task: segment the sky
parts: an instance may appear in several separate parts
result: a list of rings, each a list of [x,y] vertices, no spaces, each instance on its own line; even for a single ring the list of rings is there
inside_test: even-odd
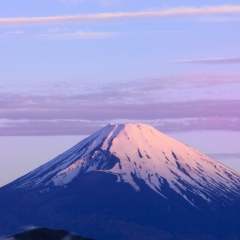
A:
[[[9,0],[0,2],[0,177],[0,187],[50,160],[92,133],[110,123],[143,123],[152,125],[162,132],[188,144],[237,171],[240,171],[240,8],[239,1],[214,0],[210,2],[204,0],[198,3],[190,1],[114,0]]]

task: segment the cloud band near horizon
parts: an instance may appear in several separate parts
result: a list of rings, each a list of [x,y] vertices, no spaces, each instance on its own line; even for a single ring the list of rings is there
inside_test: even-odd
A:
[[[79,120],[72,121],[68,120],[46,121],[38,121],[33,120],[24,122],[20,121],[8,122],[4,127],[0,127],[0,136],[51,136],[90,135],[111,122],[112,121],[83,121]],[[204,119],[198,118],[200,119],[178,119],[174,121],[172,120],[160,119],[152,121],[148,120],[140,121],[125,121],[118,120],[113,123],[135,123],[140,122],[151,125],[156,128],[162,132],[167,133],[174,133],[194,131],[240,131],[240,119],[236,120],[227,119],[221,118],[212,118]]]
[[[74,22],[93,21],[121,19],[144,18],[153,18],[176,17],[193,16],[212,15],[235,14],[240,14],[240,5],[221,5],[219,6],[197,7],[184,7],[167,9],[156,11],[150,11],[128,12],[105,13],[93,14],[89,14],[81,15],[83,14],[75,15],[54,16],[36,17],[27,17],[5,18],[0,18],[0,25],[17,24],[17,25],[32,24],[37,24],[60,23],[67,23]]]
[[[88,96],[88,100],[78,96],[70,96],[48,97],[46,101],[46,96],[35,96],[27,99],[23,96],[11,96],[6,97],[2,96],[1,100],[0,117],[0,136],[21,136],[66,135],[86,135],[92,133],[110,122],[119,122],[123,123],[130,122],[141,122],[153,125],[160,130],[164,132],[175,132],[209,130],[221,130],[240,131],[240,100],[203,100],[184,102],[167,102],[135,103],[99,101]]]
[[[152,125],[161,131],[166,132],[179,132],[209,130],[235,131],[240,132],[240,101],[239,96],[240,76],[236,74],[183,74],[183,75],[159,77],[160,78],[147,78],[130,80],[122,82],[114,82],[114,84],[101,83],[93,88],[89,89],[89,82],[77,81],[65,81],[56,83],[52,85],[47,83],[37,82],[36,85],[29,86],[21,83],[21,87],[26,88],[25,91],[16,92],[16,85],[14,85],[14,91],[8,91],[1,85],[2,92],[0,94],[0,136],[12,136],[75,135],[84,135],[92,133],[110,122],[119,123],[136,122],[140,122]],[[39,88],[39,84],[44,89]],[[231,85],[230,90],[227,86]]]

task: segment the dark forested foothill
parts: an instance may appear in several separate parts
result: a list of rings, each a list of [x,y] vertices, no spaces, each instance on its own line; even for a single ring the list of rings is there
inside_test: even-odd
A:
[[[67,231],[63,230],[54,230],[46,228],[38,228],[36,229],[30,230],[20,233],[14,235],[10,237],[4,238],[4,240],[9,240],[7,239],[16,240],[94,240],[90,238],[85,238],[75,235],[72,234]]]

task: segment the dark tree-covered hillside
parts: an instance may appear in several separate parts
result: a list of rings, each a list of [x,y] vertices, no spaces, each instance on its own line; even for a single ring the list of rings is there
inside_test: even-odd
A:
[[[31,230],[16,234],[10,237],[5,238],[6,240],[12,238],[13,236],[15,240],[92,240],[94,239],[79,237],[81,236],[74,235],[64,230],[54,230],[46,228],[39,228]]]

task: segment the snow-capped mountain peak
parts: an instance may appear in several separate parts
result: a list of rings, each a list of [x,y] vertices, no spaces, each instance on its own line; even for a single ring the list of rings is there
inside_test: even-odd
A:
[[[137,191],[141,191],[141,187],[139,181],[143,182],[162,197],[168,199],[168,192],[164,191],[167,187],[178,194],[194,207],[195,203],[194,197],[197,196],[210,204],[215,202],[219,197],[223,200],[231,200],[233,195],[240,196],[239,189],[240,175],[234,171],[182,143],[163,134],[154,128],[144,124],[109,124],[84,140],[66,152],[57,157],[48,163],[35,170],[16,181],[14,185],[18,188],[31,187],[40,187],[43,189],[49,189],[53,187],[67,186],[71,182],[75,180],[79,174],[85,174],[94,171],[115,175],[117,178],[117,182],[123,182],[132,186]]]

